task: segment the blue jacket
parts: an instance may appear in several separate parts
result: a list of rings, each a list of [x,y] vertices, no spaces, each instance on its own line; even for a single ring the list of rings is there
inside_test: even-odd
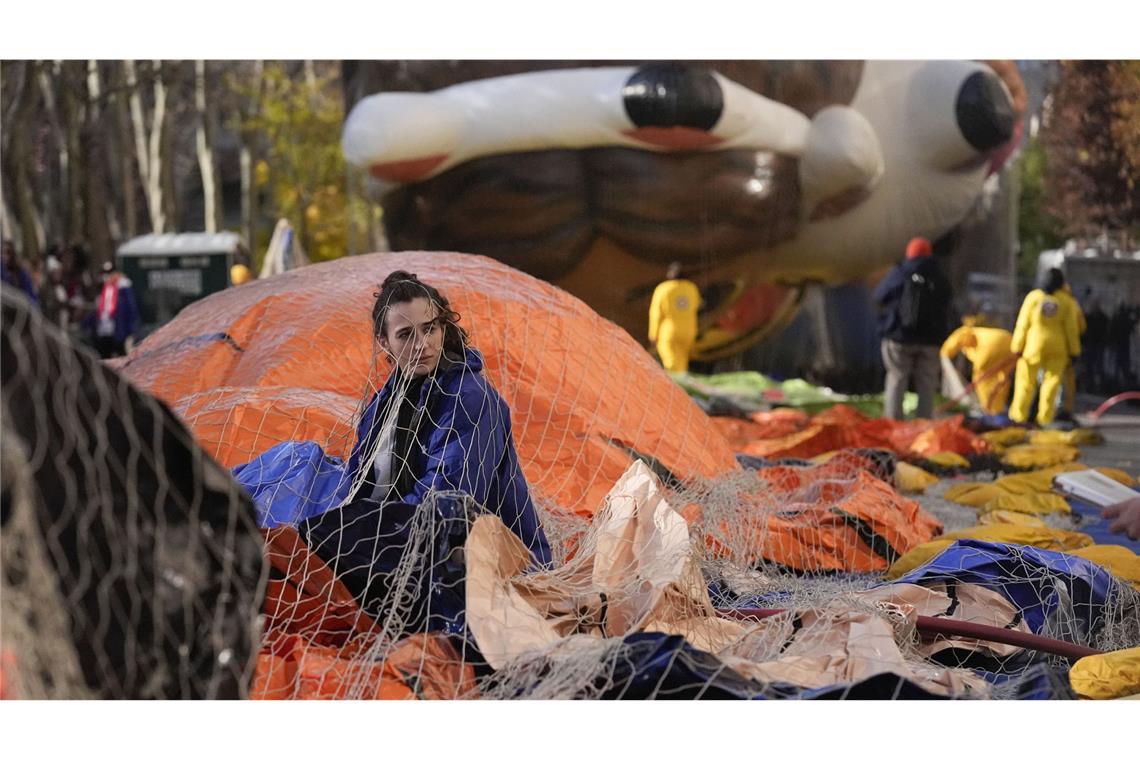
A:
[[[121,344],[138,330],[140,319],[140,313],[132,283],[127,277],[121,276],[118,283],[118,301],[114,319],[115,323],[114,339]],[[93,333],[97,328],[98,316],[96,311],[92,309],[85,317],[82,324],[89,331]]]
[[[874,290],[872,300],[880,309],[879,330],[881,338],[908,344],[941,345],[949,334],[952,293],[950,285],[933,257],[927,256],[905,260],[891,269]],[[908,331],[903,328],[898,310],[906,282],[915,272],[928,277],[935,283],[937,301],[942,308],[943,318],[931,324],[924,324],[918,331]]]
[[[457,491],[470,495],[479,504],[496,515],[523,541],[540,564],[551,564],[550,547],[540,523],[514,448],[509,407],[482,374],[482,356],[469,347],[461,360],[444,358],[432,379],[422,384],[418,406],[426,411],[414,446],[416,481],[406,493],[400,493],[398,502],[384,505],[389,515],[411,515],[430,491]],[[234,475],[254,498],[260,526],[294,525],[314,519],[343,503],[379,428],[375,419],[391,396],[396,380],[395,372],[367,405],[358,427],[356,441],[346,464],[326,454],[313,442],[284,442],[249,463],[235,468]],[[353,510],[358,498],[341,509]]]
[[[39,306],[39,299],[30,276],[21,266],[18,270],[18,276],[13,274],[8,267],[0,266],[0,277],[4,283],[20,288],[24,293],[35,305]]]

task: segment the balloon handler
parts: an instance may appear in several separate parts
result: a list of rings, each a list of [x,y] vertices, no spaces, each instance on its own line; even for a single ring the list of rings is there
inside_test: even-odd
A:
[[[1027,295],[1019,312],[1010,349],[1021,356],[1017,364],[1013,401],[1010,412],[1011,419],[1022,424],[1028,422],[1032,401],[1037,388],[1038,372],[1043,376],[1036,420],[1039,425],[1045,426],[1053,423],[1057,398],[1067,366],[1081,353],[1078,319],[1071,300],[1059,295],[1065,281],[1062,272],[1055,268],[1043,273],[1036,288]]]
[[[652,297],[649,315],[649,340],[654,343],[665,370],[672,372],[687,372],[691,352],[697,337],[698,327],[698,312],[701,302],[699,290],[693,282],[681,278],[682,267],[680,262],[672,262],[667,271],[666,280],[656,287]]]

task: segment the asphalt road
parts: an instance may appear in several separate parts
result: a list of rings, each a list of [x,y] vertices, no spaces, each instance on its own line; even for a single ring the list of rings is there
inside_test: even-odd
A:
[[[1080,461],[1091,466],[1106,466],[1121,469],[1136,477],[1140,477],[1140,406],[1128,403],[1121,403],[1111,408],[1109,412],[1098,419],[1093,426],[1105,436],[1106,442],[1103,446],[1082,446]],[[1083,422],[1083,415],[1093,411],[1104,399],[1078,393],[1077,398],[1078,420]]]

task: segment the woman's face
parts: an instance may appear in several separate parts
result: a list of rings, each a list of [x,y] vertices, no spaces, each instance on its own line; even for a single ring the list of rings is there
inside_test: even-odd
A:
[[[384,334],[378,337],[380,345],[389,355],[403,373],[413,376],[424,376],[434,371],[442,354],[443,326],[439,324],[439,310],[427,297],[419,297],[410,301],[389,306],[386,314]]]

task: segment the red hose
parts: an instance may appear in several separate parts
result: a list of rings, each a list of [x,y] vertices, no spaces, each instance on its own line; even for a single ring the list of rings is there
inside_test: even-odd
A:
[[[1065,657],[1071,660],[1079,659],[1086,656],[1104,654],[1099,650],[1034,634],[952,619],[918,615],[917,630],[930,637],[940,636],[945,637],[955,636],[1012,645]],[[779,609],[747,608],[723,608],[716,611],[723,616],[742,620],[766,618],[787,611]]]
[[[1104,402],[1090,415],[1090,420],[1095,421],[1098,419],[1113,406],[1124,401],[1131,400],[1140,400],[1140,391],[1128,391],[1116,395],[1108,399]]]

